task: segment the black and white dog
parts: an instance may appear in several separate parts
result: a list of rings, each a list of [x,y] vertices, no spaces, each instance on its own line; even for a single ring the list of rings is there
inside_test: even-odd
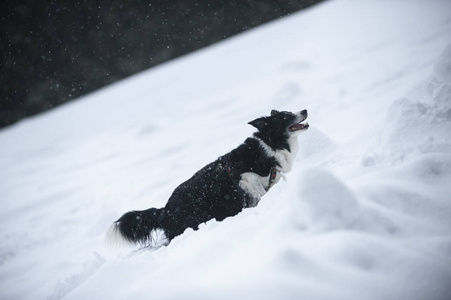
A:
[[[240,146],[209,164],[200,170],[174,190],[165,207],[161,208],[152,208],[142,211],[131,211],[126,213],[112,225],[107,235],[110,242],[124,241],[145,246],[154,244],[154,232],[161,231],[164,235],[165,243],[169,243],[173,238],[181,234],[188,228],[197,229],[199,224],[215,219],[221,221],[228,217],[236,215],[244,208],[253,207],[257,205],[263,195],[287,172],[291,169],[298,146],[297,137],[299,133],[308,129],[308,123],[302,123],[307,117],[307,109],[296,113],[272,110],[271,116],[258,118],[248,123],[258,129],[251,137],[246,139]]]

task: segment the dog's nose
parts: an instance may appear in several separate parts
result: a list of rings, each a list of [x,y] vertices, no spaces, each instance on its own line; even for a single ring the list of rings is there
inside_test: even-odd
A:
[[[300,112],[301,114],[306,116],[308,114],[306,109],[305,109]]]

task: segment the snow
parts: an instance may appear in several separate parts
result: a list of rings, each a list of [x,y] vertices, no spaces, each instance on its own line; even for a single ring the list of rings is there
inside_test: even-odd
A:
[[[442,0],[333,0],[243,34],[216,45],[145,72],[68,104],[0,131],[0,299],[386,299],[451,299],[451,35],[451,1]],[[175,187],[203,166],[240,144],[254,130],[246,123],[274,109],[296,111],[309,109],[309,130],[299,136],[299,152],[288,178],[274,186],[258,205],[222,222],[211,221],[201,225],[198,231],[189,230],[158,250],[107,247],[103,238],[110,224],[126,211],[163,206]]]

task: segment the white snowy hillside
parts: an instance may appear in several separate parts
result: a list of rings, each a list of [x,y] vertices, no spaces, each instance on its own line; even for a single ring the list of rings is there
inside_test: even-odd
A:
[[[332,0],[141,74],[49,112],[0,131],[0,299],[356,299],[422,299],[451,300],[451,0]],[[164,206],[173,189],[206,164],[236,147],[254,132],[248,121],[270,113],[271,109],[295,111],[308,108],[310,129],[299,137],[299,151],[291,173],[270,190],[258,205],[222,222],[209,221],[197,231],[189,230],[158,250],[106,247],[103,236],[111,224],[127,211]]]

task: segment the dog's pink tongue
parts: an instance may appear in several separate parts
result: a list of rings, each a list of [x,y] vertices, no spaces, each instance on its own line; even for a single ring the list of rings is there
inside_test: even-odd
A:
[[[290,131],[295,131],[305,129],[309,127],[309,124],[307,123],[303,124],[299,123],[300,124],[296,124],[292,126],[289,127]]]

